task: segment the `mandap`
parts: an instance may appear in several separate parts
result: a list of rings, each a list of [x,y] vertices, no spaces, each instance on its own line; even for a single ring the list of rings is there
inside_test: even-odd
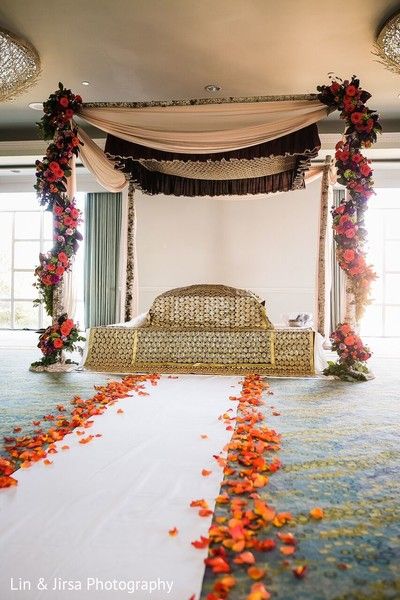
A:
[[[370,354],[357,333],[359,319],[368,301],[370,283],[375,276],[373,268],[366,263],[364,217],[368,199],[373,192],[372,169],[362,150],[373,143],[381,129],[378,114],[366,106],[371,95],[361,88],[359,80],[355,76],[350,80],[334,80],[317,88],[319,93],[305,96],[260,97],[138,103],[86,103],[61,84],[45,103],[41,126],[44,138],[51,140],[45,157],[37,163],[36,189],[40,200],[54,215],[55,245],[47,255],[41,255],[36,272],[40,298],[54,322],[39,339],[43,359],[33,369],[65,368],[64,350],[72,350],[80,335],[65,309],[64,283],[78,247],[80,214],[75,205],[75,160],[78,155],[103,188],[113,193],[128,189],[128,230],[126,234],[125,326],[99,327],[89,330],[85,361],[85,368],[114,372],[255,373],[277,375],[311,375],[316,372],[316,346],[330,335],[339,359],[325,371],[344,378],[365,379],[368,375],[366,364]],[[250,292],[221,285],[210,286],[200,285],[170,291],[157,297],[145,319],[135,320],[136,292],[135,211],[134,190],[139,189],[148,194],[195,196],[220,196],[287,192],[303,188],[307,182],[321,176],[320,228],[316,290],[315,329],[276,328],[270,322],[263,301]],[[330,333],[327,315],[329,298],[330,228],[334,230],[335,254],[346,277],[345,319]],[[312,164],[320,149],[317,122],[338,109],[345,125],[344,133],[336,147],[335,162],[328,156],[323,164]],[[104,152],[76,122],[77,118],[105,132],[107,136]],[[330,211],[332,185],[337,181],[346,187],[346,196],[339,206]]]

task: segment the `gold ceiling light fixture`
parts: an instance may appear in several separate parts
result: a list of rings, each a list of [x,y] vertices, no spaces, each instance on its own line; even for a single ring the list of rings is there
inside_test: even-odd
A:
[[[378,34],[375,46],[375,50],[374,54],[379,58],[379,62],[391,71],[397,74],[400,74],[400,11],[398,11],[385,21]]]
[[[40,72],[40,58],[35,48],[27,41],[19,37],[7,30],[0,27],[0,101],[7,101],[24,92],[32,86],[38,79]]]

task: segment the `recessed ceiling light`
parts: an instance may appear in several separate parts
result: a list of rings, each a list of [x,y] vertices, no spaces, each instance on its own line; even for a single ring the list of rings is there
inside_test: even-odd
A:
[[[221,90],[221,86],[220,86],[217,84],[207,84],[204,89],[209,92],[213,93],[217,92]]]
[[[86,81],[82,81],[81,84],[85,86],[89,86],[90,84],[90,82]]]
[[[11,172],[14,173],[19,173],[22,171],[19,169],[11,169]]]
[[[28,105],[29,107],[30,108],[34,110],[43,110],[43,103],[41,102],[33,102]]]

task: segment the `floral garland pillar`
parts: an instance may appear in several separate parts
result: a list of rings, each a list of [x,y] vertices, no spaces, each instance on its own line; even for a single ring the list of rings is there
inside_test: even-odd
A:
[[[374,192],[370,161],[362,154],[362,149],[370,147],[377,139],[377,135],[381,130],[378,113],[368,108],[366,104],[371,95],[361,88],[359,80],[354,75],[351,80],[334,79],[330,85],[318,86],[319,100],[333,110],[339,110],[341,119],[345,120],[345,131],[342,139],[337,144],[335,153],[338,182],[346,187],[347,192],[344,201],[332,210],[334,238],[336,245],[336,254],[340,267],[346,275],[346,314],[344,323],[339,323],[331,335],[332,347],[340,355],[337,362],[330,362],[325,374],[337,376],[345,380],[367,380],[370,375],[365,363],[371,356],[369,349],[365,346],[357,333],[359,321],[369,301],[370,286],[376,275],[372,266],[367,263],[365,245],[367,234],[364,221],[368,200]]]
[[[78,230],[82,215],[75,204],[75,158],[79,153],[80,142],[77,129],[72,123],[72,118],[83,102],[81,97],[73,94],[60,83],[58,88],[43,105],[44,114],[39,125],[45,140],[51,140],[42,161],[36,161],[36,182],[35,187],[41,205],[53,213],[54,232],[53,237],[54,246],[48,253],[39,255],[40,263],[34,272],[38,280],[35,285],[39,293],[39,298],[35,300],[35,304],[43,304],[48,315],[52,317],[52,325],[40,336],[38,346],[43,354],[43,358],[31,366],[34,370],[54,369],[58,364],[62,369],[68,361],[64,361],[64,350],[72,351],[76,349],[75,342],[85,339],[80,336],[76,325],[64,310],[64,274],[71,270],[74,256],[78,249],[82,237]]]

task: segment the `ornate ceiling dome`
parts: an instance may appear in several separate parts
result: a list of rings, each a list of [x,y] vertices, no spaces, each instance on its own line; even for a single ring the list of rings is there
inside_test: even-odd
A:
[[[31,44],[8,31],[0,27],[0,101],[10,100],[17,95],[23,93],[36,82],[40,73],[40,59],[36,50]]]

